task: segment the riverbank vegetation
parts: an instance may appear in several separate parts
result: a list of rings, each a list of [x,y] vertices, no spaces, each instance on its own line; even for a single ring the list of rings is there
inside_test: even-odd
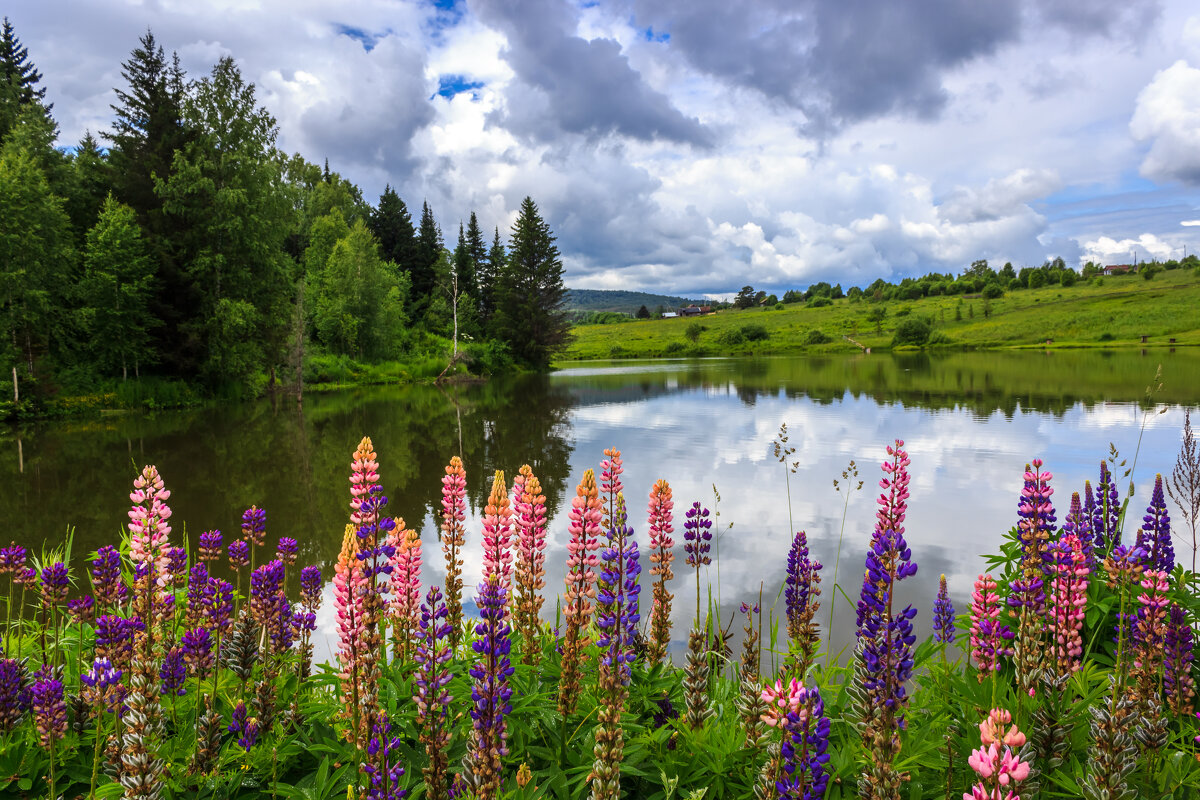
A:
[[[544,586],[548,507],[533,469],[495,474],[482,521],[482,582],[463,587],[467,473],[457,456],[443,470],[440,548],[389,515],[380,480],[386,464],[364,438],[352,458],[348,521],[332,576],[297,564],[298,542],[269,538],[266,509],[247,508],[238,534],[205,531],[193,542],[175,533],[164,476],[147,466],[135,480],[125,538],[91,554],[85,573],[71,574],[71,542],[32,557],[17,544],[0,550],[0,568],[8,593],[0,666],[0,789],[11,796],[379,798],[731,798],[1190,797],[1200,790],[1196,744],[1194,628],[1200,608],[1196,573],[1176,563],[1174,543],[1200,509],[1194,448],[1187,435],[1175,475],[1157,479],[1144,516],[1120,488],[1132,476],[1115,452],[1069,500],[1037,458],[1012,480],[1019,513],[969,600],[956,609],[945,587],[916,608],[895,602],[896,584],[915,574],[924,555],[904,539],[910,477],[921,474],[900,441],[887,448],[870,548],[858,587],[810,557],[804,532],[793,535],[780,596],[749,595],[735,624],[706,611],[710,569],[718,567],[713,514],[698,501],[674,497],[667,481],[626,489],[619,450],[582,475],[568,514],[565,592]],[[335,662],[313,667],[313,639],[322,603],[333,603]],[[829,633],[854,626],[854,652],[828,652]],[[863,486],[853,461],[838,485],[849,503]],[[786,480],[794,453],[782,428],[774,449]],[[421,567],[444,557],[445,581],[429,584]],[[689,631],[672,631],[673,606],[688,608]],[[1178,503],[1185,522],[1173,531],[1166,497]]]
[[[921,294],[939,283],[904,282],[867,292],[859,289],[846,295],[822,286],[806,301],[727,308],[701,316],[645,320],[621,320],[620,337],[614,337],[611,324],[574,326],[574,339],[562,359],[727,355],[843,351],[868,347],[875,351],[904,346],[923,348],[1122,347],[1200,345],[1200,276],[1194,267],[1176,265],[1174,269],[1135,274],[1098,276],[1066,286],[1034,280],[1040,286],[1011,288],[988,293],[946,293],[943,287],[931,294]]]
[[[542,369],[566,339],[563,269],[553,235],[533,200],[527,196],[507,237],[496,228],[488,237],[473,211],[458,221],[456,244],[448,244],[428,202],[413,213],[390,185],[372,206],[359,188],[331,169],[279,151],[277,124],[231,57],[222,58],[205,77],[189,78],[148,31],[121,67],[126,85],[116,88],[113,127],[64,150],[53,147],[58,131],[37,69],[6,18],[0,38],[0,377],[0,417],[59,414],[96,407],[161,407],[193,404],[205,398],[254,397],[270,389],[300,390],[311,373],[317,383],[402,381],[468,370],[481,374],[512,367]]]

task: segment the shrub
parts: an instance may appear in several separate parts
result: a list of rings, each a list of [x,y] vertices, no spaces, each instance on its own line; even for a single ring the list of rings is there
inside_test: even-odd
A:
[[[1144,280],[1149,281],[1153,279],[1162,269],[1160,266],[1153,264],[1142,266],[1140,271]]]
[[[1040,288],[1046,284],[1046,274],[1040,270],[1033,270],[1029,275],[1029,288],[1033,289]]]
[[[665,349],[666,354],[676,354],[684,351],[688,347],[684,342],[676,340],[669,343]]]
[[[1104,278],[1101,276],[1095,276],[1090,280],[1090,284],[1095,287],[1099,287],[1103,286],[1104,282]]]
[[[1060,272],[1060,285],[1064,287],[1072,287],[1077,283],[1078,275],[1074,270],[1068,269]]]
[[[721,333],[718,337],[717,342],[726,346],[735,346],[744,344],[745,337],[741,329],[735,328],[729,328]]]
[[[694,343],[698,341],[703,331],[707,329],[705,326],[698,322],[691,322],[685,329],[684,334],[687,339]]]
[[[1105,331],[1100,334],[1097,341],[1106,342],[1111,341],[1115,338],[1112,333],[1108,331]]]
[[[770,334],[764,326],[760,324],[749,324],[741,326],[740,331],[746,341],[760,341],[768,339]]]
[[[829,343],[832,339],[832,337],[818,329],[810,329],[806,335],[804,341],[808,345],[816,345]]]
[[[897,317],[903,317],[908,316],[911,312],[911,307],[907,306],[903,306],[896,310],[895,315]]]
[[[610,347],[609,354],[610,357],[617,357],[625,353],[625,349],[619,344],[615,344]]]
[[[931,327],[928,321],[919,317],[912,317],[902,321],[896,328],[892,342],[892,346],[908,345],[921,346],[927,343],[931,334]]]
[[[785,310],[784,309],[784,304],[781,302],[777,302],[774,307],[774,310],[779,311]]]
[[[807,305],[808,308],[814,308],[827,307],[832,305],[832,300],[827,297],[821,296],[817,296],[810,300]]]
[[[480,342],[469,342],[461,348],[466,352],[468,369],[472,374],[481,375],[488,375],[499,374],[512,370],[514,362],[507,344],[493,339]]]
[[[1000,285],[996,283],[990,283],[985,286],[982,293],[984,298],[989,299],[995,299],[1003,296],[1004,291]]]
[[[939,329],[935,329],[930,333],[926,343],[929,346],[945,346],[953,344],[953,340],[943,331]]]

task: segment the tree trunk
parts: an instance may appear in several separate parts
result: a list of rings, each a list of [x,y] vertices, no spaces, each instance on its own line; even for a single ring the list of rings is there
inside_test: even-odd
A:
[[[14,398],[14,405],[19,404],[19,393],[17,369],[15,364],[12,369],[12,374]]]

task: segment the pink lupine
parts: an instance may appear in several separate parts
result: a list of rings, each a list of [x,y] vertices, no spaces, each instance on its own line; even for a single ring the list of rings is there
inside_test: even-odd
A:
[[[442,545],[446,563],[445,600],[447,611],[447,621],[450,626],[450,641],[452,650],[457,647],[461,635],[462,621],[462,568],[464,563],[461,550],[465,543],[466,497],[466,475],[461,459],[454,455],[445,469],[445,474],[442,480],[443,489],[442,508]]]
[[[654,485],[650,493],[648,505],[651,575],[655,577],[647,659],[650,664],[659,662],[666,654],[670,638],[672,594],[667,591],[667,582],[674,578],[672,567],[674,541],[672,537],[673,501],[671,488],[665,480],[659,480]]]
[[[616,496],[622,493],[623,485],[620,477],[623,472],[623,463],[621,457],[621,451],[614,448],[608,448],[603,451],[606,457],[601,463],[601,475],[600,492],[603,496],[603,529],[607,530],[612,527],[612,522],[616,509]]]
[[[546,500],[539,481],[528,465],[523,465],[514,484],[513,516],[517,531],[516,584],[516,600],[517,629],[522,633],[522,659],[527,664],[535,664],[540,651],[538,644],[540,613],[543,602],[541,591],[545,586]]]
[[[164,481],[155,466],[146,466],[134,482],[134,490],[130,495],[132,506],[128,514],[130,521],[128,528],[131,534],[130,544],[131,558],[135,565],[144,565],[160,589],[164,588],[170,579],[167,541],[172,528],[167,524],[172,512],[165,502],[170,496],[170,491],[164,488]]]
[[[1001,604],[995,580],[989,575],[979,575],[974,586],[971,609],[971,638],[972,654],[979,671],[977,677],[981,683],[988,674],[998,669],[999,659],[1012,654],[1012,649],[1007,643],[1014,637],[1008,626],[1000,622]]]
[[[1028,778],[1030,773],[1030,764],[1021,761],[1019,755],[1013,753],[1013,748],[1020,748],[1027,740],[1014,724],[1005,729],[1012,720],[1010,712],[1002,709],[994,709],[980,726],[981,747],[973,751],[968,759],[968,763],[981,779],[972,787],[972,792],[963,794],[963,800],[1021,800],[1015,791],[1016,784]]]
[[[498,578],[500,588],[504,590],[505,595],[511,595],[513,555],[511,545],[513,521],[509,498],[507,493],[503,471],[496,471],[488,503],[484,510],[483,521],[483,573],[485,578],[494,575]],[[509,619],[507,608],[505,619]]]
[[[337,654],[340,670],[344,707],[357,737],[360,683],[358,663],[364,646],[364,629],[362,607],[362,589],[366,581],[357,558],[357,539],[353,525],[346,525],[342,546],[335,568],[333,579],[335,608],[338,636]]]
[[[777,680],[772,688],[769,684],[761,691],[761,698],[768,708],[761,716],[762,721],[770,727],[776,727],[786,722],[789,713],[795,713],[799,711],[807,696],[806,688],[796,678],[792,678],[786,686],[781,680]]]
[[[598,562],[599,537],[602,514],[600,501],[593,471],[589,469],[584,474],[568,512],[569,528],[568,553],[565,578],[566,592],[563,596],[565,625],[558,708],[564,716],[574,710],[579,692],[580,663],[583,649],[587,642],[585,633],[592,610],[592,601],[596,595],[596,569]]]
[[[1054,575],[1051,587],[1051,646],[1055,662],[1060,673],[1074,672],[1080,669],[1083,649],[1082,630],[1085,614],[1090,570],[1087,565],[1087,554],[1082,540],[1074,534],[1068,534],[1055,546],[1053,567]]]
[[[390,534],[391,542],[395,549],[391,559],[391,599],[390,614],[393,624],[393,656],[403,662],[407,661],[411,642],[417,629],[421,596],[422,545],[419,530],[406,529],[403,519],[397,517],[396,526]]]

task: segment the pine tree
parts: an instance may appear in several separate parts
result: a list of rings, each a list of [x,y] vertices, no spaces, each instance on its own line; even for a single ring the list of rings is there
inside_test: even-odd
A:
[[[9,19],[5,17],[0,25],[0,143],[4,142],[22,110],[36,109],[37,113],[49,120],[52,106],[44,103],[46,87],[39,87],[42,76],[33,63],[29,60],[27,47],[22,46]]]
[[[155,322],[148,312],[154,269],[133,210],[110,196],[104,202],[98,221],[87,234],[83,276],[79,288],[83,306],[80,314],[87,334],[90,361],[103,372],[111,374],[119,372],[125,380],[131,367],[136,374],[154,356],[150,346],[150,331]]]
[[[76,244],[82,249],[88,230],[97,222],[101,208],[110,190],[111,175],[106,153],[101,150],[97,141],[88,130],[80,142],[71,160],[72,178],[66,208],[76,235]]]
[[[409,212],[404,202],[388,184],[380,197],[378,206],[370,215],[369,226],[379,243],[381,255],[386,259],[396,264],[401,270],[411,270],[417,261],[418,250],[416,237]]]
[[[454,275],[457,287],[457,293],[476,296],[476,266],[469,247],[469,242],[465,234],[464,228],[460,221],[459,235],[453,257],[453,263]]]
[[[466,230],[466,245],[471,266],[470,284],[465,285],[463,291],[479,300],[479,287],[482,279],[481,274],[487,259],[487,247],[477,220],[476,213],[471,212]]]
[[[441,255],[443,247],[442,235],[427,201],[423,207],[417,238],[417,261],[409,267],[412,284],[413,303],[420,307],[428,303],[429,297],[434,290],[436,279],[436,264]]]
[[[479,312],[481,322],[485,327],[489,327],[494,316],[495,308],[496,280],[498,276],[504,269],[506,262],[505,249],[497,227],[494,232],[494,237],[492,245],[485,259],[477,271],[477,279],[479,286]]]
[[[507,343],[517,358],[536,368],[546,368],[555,354],[569,343],[569,323],[563,305],[566,291],[563,281],[563,267],[553,235],[530,196],[523,200],[517,221],[513,225],[506,266],[499,276],[497,291],[496,328],[501,339]]]

